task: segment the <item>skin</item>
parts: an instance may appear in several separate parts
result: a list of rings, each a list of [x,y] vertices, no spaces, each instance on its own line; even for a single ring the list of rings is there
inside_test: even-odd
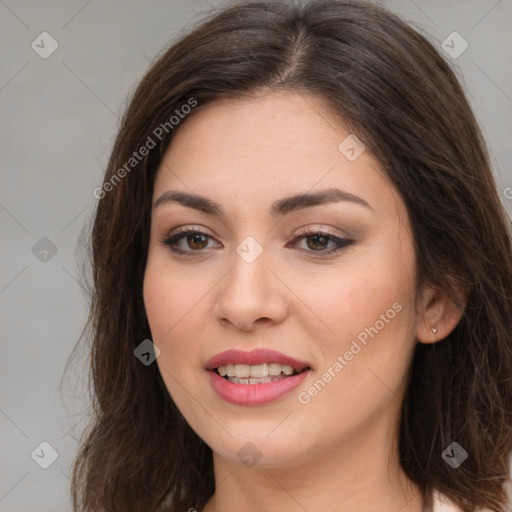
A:
[[[322,102],[313,96],[272,92],[241,100],[225,100],[197,109],[180,126],[158,169],[154,186],[154,201],[169,189],[196,193],[216,201],[227,212],[224,220],[173,202],[153,208],[149,249],[143,293],[154,344],[162,351],[156,361],[169,393],[192,428],[212,448],[217,489],[204,511],[267,511],[422,512],[424,501],[419,489],[406,476],[399,465],[397,431],[406,379],[415,344],[441,341],[458,323],[461,314],[443,292],[433,287],[416,288],[416,261],[408,216],[403,202],[367,149],[353,162],[337,149],[350,132],[328,115]],[[302,385],[269,405],[237,406],[221,399],[211,386],[204,365],[215,354],[233,348],[249,351],[255,348],[270,348],[309,363],[313,370]],[[336,187],[365,199],[371,208],[345,201],[323,204],[293,212],[277,219],[268,214],[270,205],[279,198]],[[298,400],[298,393],[306,391],[348,350],[358,334],[373,325],[397,302],[402,307],[355,356],[306,405]],[[179,226],[195,228],[208,236],[199,240],[185,236],[176,245],[193,256],[176,255],[161,241]],[[321,256],[337,244],[310,236],[295,240],[303,227],[355,241],[332,255]],[[237,247],[248,235],[257,240],[264,252],[250,265],[235,252]],[[236,453],[250,441],[262,456],[256,465],[246,467]]]

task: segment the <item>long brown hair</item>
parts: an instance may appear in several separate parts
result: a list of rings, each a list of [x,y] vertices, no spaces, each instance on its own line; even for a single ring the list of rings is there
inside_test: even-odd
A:
[[[510,221],[499,199],[481,132],[458,80],[446,62],[429,42],[394,14],[369,2],[324,0],[295,4],[279,1],[245,2],[220,9],[165,49],[140,82],[124,114],[100,191],[90,242],[92,253],[92,302],[86,331],[90,344],[90,378],[93,418],[85,431],[73,466],[72,491],[74,511],[140,512],[201,510],[215,489],[211,449],[193,432],[171,399],[155,363],[145,367],[134,355],[134,348],[151,335],[143,303],[142,286],[147,255],[154,175],[176,129],[205,105],[222,98],[241,98],[261,89],[309,93],[323,100],[379,161],[407,207],[415,242],[419,286],[428,282],[447,288],[457,282],[471,291],[460,323],[447,338],[435,344],[416,344],[402,410],[399,443],[402,467],[410,479],[420,486],[428,504],[435,489],[445,494],[466,512],[482,507],[505,512],[509,453],[512,448],[512,250]],[[442,453],[454,440],[468,452],[468,459],[455,470],[442,459]]]

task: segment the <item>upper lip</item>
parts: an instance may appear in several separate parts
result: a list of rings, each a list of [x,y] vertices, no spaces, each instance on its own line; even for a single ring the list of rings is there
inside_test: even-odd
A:
[[[221,365],[234,364],[256,365],[264,363],[276,363],[290,366],[296,370],[301,370],[305,368],[310,368],[310,364],[296,359],[276,351],[269,349],[256,349],[249,352],[233,349],[216,354],[208,360],[205,366],[207,370],[213,370]]]

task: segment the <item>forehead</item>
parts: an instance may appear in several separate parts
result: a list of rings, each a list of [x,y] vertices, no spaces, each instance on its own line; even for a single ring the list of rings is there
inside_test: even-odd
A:
[[[316,97],[287,92],[260,94],[249,99],[226,99],[203,106],[199,105],[179,127],[169,147],[174,159],[179,159],[182,153],[187,153],[187,157],[191,157],[190,153],[195,152],[197,157],[221,156],[229,160],[258,153],[261,158],[265,158],[265,154],[275,157],[291,158],[296,155],[306,156],[315,159],[319,157],[317,151],[320,145],[337,147],[337,141],[342,134],[347,133],[340,122],[336,123],[324,104]],[[209,155],[205,155],[205,149],[209,150]]]
[[[315,97],[289,93],[271,93],[248,99],[222,100],[198,108],[179,126],[159,167],[155,181],[154,197],[171,188],[217,198],[221,204],[235,201],[268,204],[271,196],[277,198],[318,189],[338,188],[379,203],[385,208],[396,207],[397,196],[376,160],[365,150],[354,160],[350,160],[340,149],[340,144],[352,136],[342,122],[337,120],[322,101]]]

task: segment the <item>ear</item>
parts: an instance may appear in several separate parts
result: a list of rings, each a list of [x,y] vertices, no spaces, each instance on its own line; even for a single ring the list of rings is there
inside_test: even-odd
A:
[[[451,298],[445,289],[437,286],[426,286],[422,289],[418,305],[416,337],[420,343],[434,343],[447,337],[455,328],[459,322],[462,316],[464,307],[466,306],[470,290],[469,287],[450,285],[450,293],[456,302]]]

